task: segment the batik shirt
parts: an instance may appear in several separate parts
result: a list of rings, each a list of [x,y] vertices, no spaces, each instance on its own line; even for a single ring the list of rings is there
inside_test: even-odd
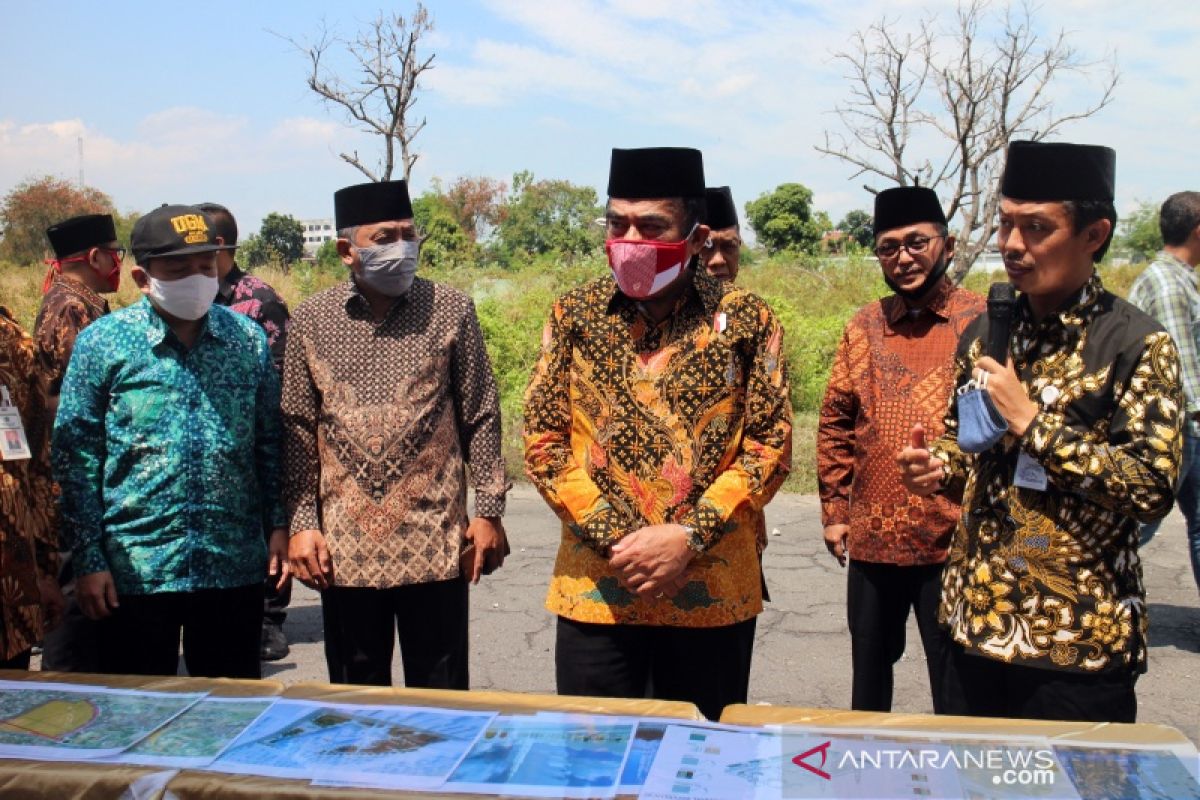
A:
[[[41,639],[43,620],[38,578],[56,576],[58,545],[53,533],[51,514],[53,503],[45,431],[46,399],[44,387],[35,368],[36,348],[32,338],[20,328],[5,308],[0,307],[0,385],[6,389],[20,417],[33,458],[21,460],[0,460],[0,659],[8,660],[29,649]]]
[[[333,582],[340,586],[383,588],[452,579],[459,575],[459,557],[467,524],[467,465],[478,517],[501,517],[509,484],[502,459],[499,394],[471,298],[449,287],[417,277],[409,291],[393,302],[383,320],[375,320],[366,299],[351,280],[310,298],[297,308],[290,328],[284,376],[285,492],[292,533],[317,528],[323,533],[333,564]]]
[[[251,318],[263,328],[274,363],[278,371],[282,373],[289,316],[287,305],[273,288],[257,277],[244,272],[235,265],[220,284],[215,302]]]
[[[907,566],[943,563],[959,510],[957,504],[941,494],[924,498],[909,493],[897,479],[895,457],[910,442],[912,426],[921,422],[930,440],[943,433],[943,417],[955,382],[954,354],[960,334],[985,307],[984,299],[944,279],[924,307],[912,312],[901,297],[893,294],[863,308],[848,322],[834,359],[821,412],[817,438],[817,462],[823,526],[848,525],[848,555],[854,560]]]
[[[790,469],[791,415],[787,371],[782,352],[783,329],[767,305],[753,294],[716,280],[701,269],[671,315],[655,326],[605,277],[567,294],[555,304],[543,334],[542,352],[525,396],[525,461],[528,475],[564,524],[547,603],[549,611],[576,621],[702,627],[729,625],[753,617],[763,609],[755,523]],[[673,598],[640,598],[620,585],[607,557],[610,546],[643,526],[678,523],[695,529],[689,546],[700,552],[688,566],[686,586]]]
[[[106,300],[82,283],[55,273],[50,288],[44,296],[34,325],[34,336],[39,352],[39,360],[50,396],[55,399],[59,393],[76,338],[81,330],[110,311]]]
[[[1095,275],[1074,299],[1039,321],[1033,320],[1026,297],[1018,301],[1010,341],[1011,355],[1020,379],[1039,411],[1022,438],[1009,434],[984,454],[968,455],[957,447],[957,399],[946,417],[947,434],[929,447],[946,465],[950,494],[962,492],[963,508],[944,572],[940,619],[948,624],[955,640],[976,654],[1014,664],[1083,673],[1145,669],[1147,619],[1138,540],[1139,523],[1161,518],[1170,511],[1181,454],[1182,395],[1177,350],[1169,335],[1151,318],[1104,289]],[[957,351],[958,386],[968,381],[988,335],[986,314],[965,331]],[[1039,466],[1047,484],[1044,491],[1015,484],[1018,466],[1025,485],[1039,486]]]
[[[1173,339],[1179,352],[1182,384],[1186,402],[1187,432],[1194,436],[1200,435],[1200,421],[1196,420],[1200,412],[1200,282],[1193,268],[1164,250],[1139,276],[1131,287],[1129,301],[1160,322]]]
[[[249,318],[217,306],[211,307],[194,346],[186,349],[145,297],[137,303],[98,320],[80,333],[65,380],[53,436],[53,462],[61,490],[62,531],[69,539],[77,575],[110,570],[119,593],[142,594],[237,587],[262,582],[267,567],[263,530],[282,527],[284,520],[279,498],[279,383],[262,330]]]

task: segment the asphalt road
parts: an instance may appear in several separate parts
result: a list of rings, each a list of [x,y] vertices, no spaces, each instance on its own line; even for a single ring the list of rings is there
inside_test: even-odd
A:
[[[822,541],[817,497],[808,495],[779,495],[767,509],[769,544],[763,563],[773,601],[759,620],[750,695],[750,702],[845,709],[850,702],[850,645],[845,616],[845,572],[827,552]],[[471,688],[554,693],[554,618],[542,607],[559,539],[559,523],[530,486],[520,485],[511,493],[505,523],[513,551],[503,568],[471,590]],[[1200,598],[1188,562],[1183,517],[1175,510],[1143,553],[1149,608],[1151,646],[1149,672],[1138,681],[1139,721],[1171,724],[1200,744]],[[328,680],[323,655],[318,594],[297,584],[285,629],[293,645],[288,658],[264,665],[264,676],[288,683]],[[932,712],[921,641],[910,617],[907,652],[896,668],[894,711]],[[404,684],[397,656],[393,682]]]

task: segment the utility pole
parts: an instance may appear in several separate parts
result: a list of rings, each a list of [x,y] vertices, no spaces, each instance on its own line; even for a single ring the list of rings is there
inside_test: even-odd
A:
[[[82,135],[77,136],[78,156],[78,187],[81,191],[84,187],[84,167],[83,144],[83,139]]]

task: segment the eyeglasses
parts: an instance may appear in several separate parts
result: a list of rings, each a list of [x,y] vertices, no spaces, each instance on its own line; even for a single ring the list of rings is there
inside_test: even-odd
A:
[[[906,239],[902,242],[892,241],[885,241],[874,248],[874,254],[880,259],[891,259],[896,257],[902,248],[913,257],[926,251],[932,240],[946,238],[940,235],[931,237],[927,236],[913,236]]]
[[[113,255],[114,259],[118,264],[123,263],[127,253],[126,247],[119,247],[115,248],[99,248]]]

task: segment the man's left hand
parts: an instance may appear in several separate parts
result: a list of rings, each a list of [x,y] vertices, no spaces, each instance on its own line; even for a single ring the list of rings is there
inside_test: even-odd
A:
[[[617,572],[617,577],[621,584],[645,599],[668,593],[673,595],[680,587],[679,579],[696,553],[688,547],[688,535],[684,526],[676,524],[663,524],[644,527],[626,536],[613,546],[610,564]]]
[[[473,564],[470,569],[470,573],[462,576],[477,585],[482,574],[488,574],[503,565],[507,541],[505,532],[500,517],[474,517],[465,532],[465,539],[473,547],[474,553]]]
[[[1040,407],[1028,397],[1025,389],[1016,373],[1011,358],[1003,367],[991,357],[985,356],[974,363],[975,370],[987,373],[986,389],[997,409],[1008,423],[1010,432],[1019,437],[1023,435],[1038,413]]]
[[[281,590],[291,578],[291,570],[288,555],[289,538],[286,528],[277,528],[272,531],[268,541],[268,576],[273,577],[279,576],[274,587],[277,591]]]

